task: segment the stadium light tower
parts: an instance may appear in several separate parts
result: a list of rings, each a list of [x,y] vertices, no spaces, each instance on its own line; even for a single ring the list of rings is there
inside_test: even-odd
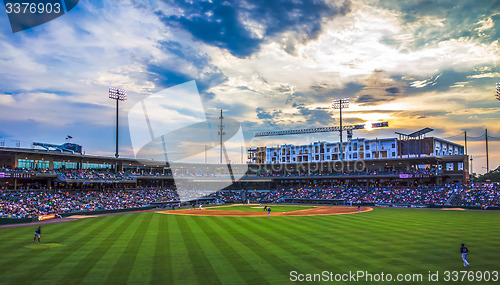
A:
[[[349,98],[345,98],[341,99],[336,99],[332,101],[332,105],[334,109],[339,109],[340,113],[340,127],[339,131],[340,135],[340,160],[343,160],[343,145],[342,130],[343,132],[342,123],[342,109],[350,107],[349,106]]]
[[[118,158],[119,156],[118,145],[119,133],[118,129],[119,119],[119,101],[126,101],[127,97],[126,94],[126,90],[121,89],[114,87],[110,87],[109,90],[109,98],[115,100],[116,100],[116,144],[115,157]]]
[[[495,92],[496,99],[500,101],[500,82],[497,82],[496,85],[496,94]]]

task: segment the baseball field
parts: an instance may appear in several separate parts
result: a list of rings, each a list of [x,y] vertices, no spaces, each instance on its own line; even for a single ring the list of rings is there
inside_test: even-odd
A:
[[[292,279],[312,277],[316,274],[347,274],[360,271],[369,274],[413,275],[422,274],[421,281],[381,282],[368,282],[364,279],[327,283],[344,284],[377,284],[382,283],[407,284],[494,284],[494,271],[500,270],[500,212],[431,210],[427,209],[396,209],[376,208],[371,211],[359,213],[339,215],[276,216],[241,217],[174,215],[155,211],[85,218],[62,223],[42,225],[42,243],[33,242],[34,225],[0,229],[0,284],[234,284],[290,284]],[[479,281],[475,276],[473,281],[445,281],[446,272],[465,270],[490,274],[490,282]],[[471,266],[464,269],[459,250],[461,243],[465,243],[470,252],[469,259]],[[293,205],[293,209],[279,208],[283,213],[311,209]],[[436,282],[429,281],[429,272],[439,276]],[[261,211],[251,205],[245,211]]]

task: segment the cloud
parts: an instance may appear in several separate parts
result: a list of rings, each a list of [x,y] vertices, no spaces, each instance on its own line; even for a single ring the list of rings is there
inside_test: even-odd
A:
[[[500,17],[498,1],[442,1],[438,3],[421,1],[284,1],[172,1],[140,1],[124,0],[118,5],[113,2],[82,2],[66,16],[21,34],[13,35],[7,25],[0,25],[0,84],[3,93],[0,97],[0,119],[11,137],[33,136],[38,139],[57,141],[68,134],[76,134],[92,153],[113,153],[114,104],[107,97],[107,89],[111,84],[128,90],[129,100],[120,104],[120,115],[124,114],[138,100],[163,88],[195,79],[207,111],[213,115],[223,108],[226,115],[242,122],[246,128],[245,136],[251,136],[250,131],[288,129],[335,124],[338,113],[330,109],[331,99],[350,97],[352,102],[343,115],[346,122],[353,123],[375,120],[388,120],[392,128],[405,131],[417,129],[424,125],[437,126],[444,132],[454,133],[462,128],[486,128],[499,134],[498,113],[489,109],[497,103],[492,93],[499,74],[500,55],[499,30]],[[121,124],[122,148],[129,148],[126,125]],[[377,130],[377,136],[393,136],[394,129]]]
[[[345,14],[349,9],[349,2],[344,2],[339,7],[321,0],[312,2],[303,0],[295,1],[280,0],[272,1],[259,0],[255,1],[171,1],[165,1],[172,9],[167,12],[161,12],[164,23],[169,26],[176,26],[190,32],[196,39],[208,44],[228,50],[233,55],[237,57],[247,57],[260,50],[262,44],[277,36],[288,32],[292,33],[292,37],[284,40],[284,49],[290,52],[294,50],[294,42],[306,42],[317,37],[321,31],[324,18],[330,18],[338,14]]]
[[[443,74],[440,74],[435,77],[432,77],[428,79],[417,81],[412,82],[410,85],[411,87],[418,88],[422,88],[431,85],[431,86],[436,85],[438,78]]]
[[[475,78],[473,79],[482,78],[496,78],[500,77],[500,72],[492,72],[490,73],[485,73],[479,74],[468,76],[468,78]]]

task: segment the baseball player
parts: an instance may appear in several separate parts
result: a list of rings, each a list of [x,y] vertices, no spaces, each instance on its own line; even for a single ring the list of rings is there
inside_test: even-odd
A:
[[[267,208],[268,214],[269,217],[271,214],[271,207],[269,207]]]
[[[464,267],[469,266],[470,266],[470,262],[469,264],[467,260],[468,252],[467,246],[466,248],[464,244],[461,244],[460,253],[462,254],[462,258],[464,262]]]
[[[36,229],[35,233],[34,242],[35,242],[37,238],[39,243],[40,242],[41,228],[41,226],[40,226]]]

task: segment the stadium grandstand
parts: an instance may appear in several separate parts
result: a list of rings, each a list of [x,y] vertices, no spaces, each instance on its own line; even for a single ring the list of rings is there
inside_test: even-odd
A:
[[[356,139],[345,142],[345,160],[335,160],[331,153],[338,152],[338,144],[321,142],[300,146],[284,145],[272,148],[260,147],[249,150],[246,175],[225,189],[192,201],[184,202],[183,205],[251,202],[256,203],[298,203],[340,205],[353,204],[363,204],[379,206],[424,207],[471,207],[494,208],[499,206],[500,198],[498,186],[488,184],[468,186],[468,158],[462,146],[436,138],[425,138],[421,140],[383,139],[372,140]],[[78,213],[182,206],[176,191],[174,178],[189,180],[193,192],[203,193],[203,187],[226,166],[218,164],[194,164],[178,165],[174,170],[168,165],[144,165],[134,159],[90,155],[80,152],[48,149],[0,148],[0,218],[35,219],[49,215],[66,215]]]

